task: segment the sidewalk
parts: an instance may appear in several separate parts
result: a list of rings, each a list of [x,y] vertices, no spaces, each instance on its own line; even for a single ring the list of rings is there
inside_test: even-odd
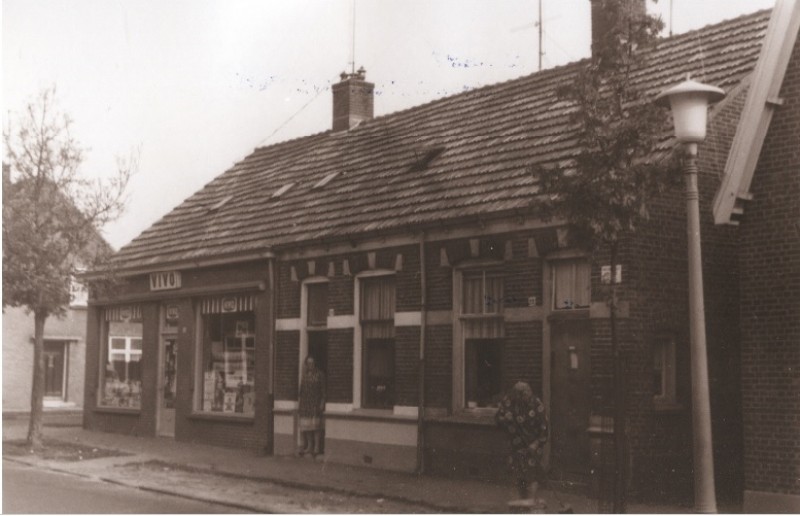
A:
[[[428,508],[433,512],[480,513],[508,513],[507,503],[515,494],[511,485],[499,485],[478,481],[416,475],[314,461],[309,458],[255,456],[251,451],[180,442],[165,438],[142,438],[88,431],[78,427],[45,427],[45,436],[50,439],[127,452],[128,456],[83,461],[54,463],[31,457],[13,458],[32,465],[90,477],[110,482],[121,482],[115,476],[121,467],[147,463],[163,465],[165,469],[183,470],[272,483],[288,487],[404,502]],[[563,504],[569,504],[575,513],[597,513],[597,501],[583,496],[542,490],[538,496],[546,500],[549,512],[558,513]],[[692,513],[690,508],[680,507],[630,504],[628,513]],[[3,421],[3,440],[24,439],[26,428],[25,421]],[[211,501],[202,491],[176,488],[175,495]],[[262,506],[244,504],[232,494],[229,506],[264,510]],[[132,486],[153,490],[144,474],[139,485]],[[160,483],[160,492],[171,493],[172,484]]]

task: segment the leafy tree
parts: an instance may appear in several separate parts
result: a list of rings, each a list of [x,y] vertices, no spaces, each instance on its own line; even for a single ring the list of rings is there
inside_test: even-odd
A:
[[[70,284],[80,266],[92,266],[108,254],[109,247],[99,235],[100,227],[122,214],[125,202],[124,193],[131,175],[136,169],[138,157],[134,152],[127,160],[118,159],[118,169],[111,179],[103,181],[83,178],[78,172],[85,152],[70,134],[71,119],[58,109],[54,87],[43,91],[25,106],[24,110],[4,133],[8,170],[4,165],[3,192],[3,307],[23,307],[34,316],[34,355],[30,421],[27,442],[34,449],[42,446],[42,414],[45,373],[43,347],[44,327],[49,316],[63,316],[70,301]]]
[[[658,143],[665,134],[667,117],[665,111],[654,104],[637,83],[636,72],[640,70],[647,53],[640,50],[653,46],[663,25],[660,19],[645,14],[636,15],[629,0],[603,0],[604,15],[618,21],[607,33],[597,35],[592,59],[577,72],[575,78],[557,90],[558,99],[569,101],[574,108],[570,121],[579,143],[580,152],[570,164],[551,167],[540,167],[535,170],[541,186],[541,214],[546,220],[556,218],[568,223],[576,241],[583,242],[593,253],[606,252],[610,255],[612,283],[608,293],[614,373],[614,400],[615,474],[613,504],[613,512],[624,512],[624,427],[625,413],[622,377],[623,371],[617,332],[617,295],[614,283],[621,242],[635,231],[648,214],[653,199],[675,183],[674,163],[658,151]]]

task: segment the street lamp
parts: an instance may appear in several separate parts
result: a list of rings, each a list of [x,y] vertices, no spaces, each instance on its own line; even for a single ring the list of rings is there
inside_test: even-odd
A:
[[[705,139],[708,104],[722,99],[726,95],[722,89],[694,81],[687,77],[685,81],[660,93],[656,98],[656,104],[671,106],[676,139],[685,145],[687,156],[684,166],[686,189],[689,280],[689,294],[691,350],[692,403],[695,511],[699,513],[716,513],[713,455],[710,409],[701,252],[699,201],[696,160],[698,144]]]

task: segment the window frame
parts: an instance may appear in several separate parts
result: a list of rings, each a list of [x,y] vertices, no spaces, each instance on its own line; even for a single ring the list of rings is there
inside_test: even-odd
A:
[[[354,344],[353,367],[353,387],[352,408],[357,409],[362,409],[386,411],[393,411],[397,407],[396,390],[396,363],[394,363],[394,385],[395,397],[392,401],[392,406],[387,408],[379,408],[375,409],[365,406],[366,380],[365,370],[366,364],[365,356],[366,349],[361,315],[362,309],[362,282],[382,277],[391,277],[394,282],[395,304],[393,318],[396,317],[397,311],[397,276],[396,271],[380,269],[363,271],[355,276],[354,293]],[[396,352],[396,333],[392,338],[395,343],[395,354]],[[392,322],[396,332],[396,324],[392,318]]]
[[[479,415],[493,415],[497,407],[469,407],[467,397],[467,340],[494,340],[501,348],[501,391],[502,389],[502,367],[505,338],[505,309],[503,300],[506,288],[505,281],[507,277],[502,268],[503,263],[495,260],[472,260],[453,268],[453,313],[457,314],[453,319],[453,332],[454,340],[453,351],[452,406],[454,411],[467,412]],[[477,272],[482,272],[482,299],[486,297],[486,279],[488,275],[498,278],[500,282],[500,303],[497,311],[478,313],[464,312],[464,280]],[[498,325],[497,337],[467,337],[466,323],[480,320],[493,321]],[[486,308],[486,302],[481,304]]]
[[[677,339],[675,334],[671,332],[659,332],[654,337],[652,343],[653,374],[655,374],[655,359],[660,353],[661,357],[661,392],[656,392],[654,388],[653,397],[654,405],[658,408],[675,408],[680,406],[677,397]]]
[[[143,354],[143,349],[141,349],[143,344],[143,338],[141,337],[113,335],[109,334],[107,341],[108,345],[106,359],[113,364],[112,355],[118,355],[122,354],[124,356],[126,381],[128,381],[129,371],[129,364],[134,361],[129,359],[135,355],[139,355],[139,360],[136,362],[141,362]],[[125,341],[125,347],[121,350],[112,348],[112,341],[115,339],[120,339]],[[132,348],[132,343],[135,339],[140,341],[140,349],[136,350]]]
[[[592,265],[588,258],[581,256],[575,256],[573,257],[568,257],[552,259],[549,263],[551,290],[550,310],[554,313],[562,313],[589,310],[591,306],[591,297],[592,293],[591,286],[591,271]],[[557,300],[557,272],[560,265],[572,264],[572,277],[571,286],[574,291],[576,288],[577,266],[581,264],[585,264],[588,270],[587,287],[587,304],[578,306],[566,307],[559,307],[556,302]]]

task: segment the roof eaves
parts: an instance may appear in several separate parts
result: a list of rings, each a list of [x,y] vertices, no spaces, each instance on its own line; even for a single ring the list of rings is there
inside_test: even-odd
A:
[[[773,113],[778,103],[778,98],[790,57],[800,30],[800,2],[793,0],[777,0],[771,16],[760,54],[753,75],[753,81],[749,89],[745,103],[727,160],[722,184],[715,197],[713,207],[715,224],[734,224],[739,223],[733,217],[736,211],[741,211],[740,203],[750,198],[749,189]]]

